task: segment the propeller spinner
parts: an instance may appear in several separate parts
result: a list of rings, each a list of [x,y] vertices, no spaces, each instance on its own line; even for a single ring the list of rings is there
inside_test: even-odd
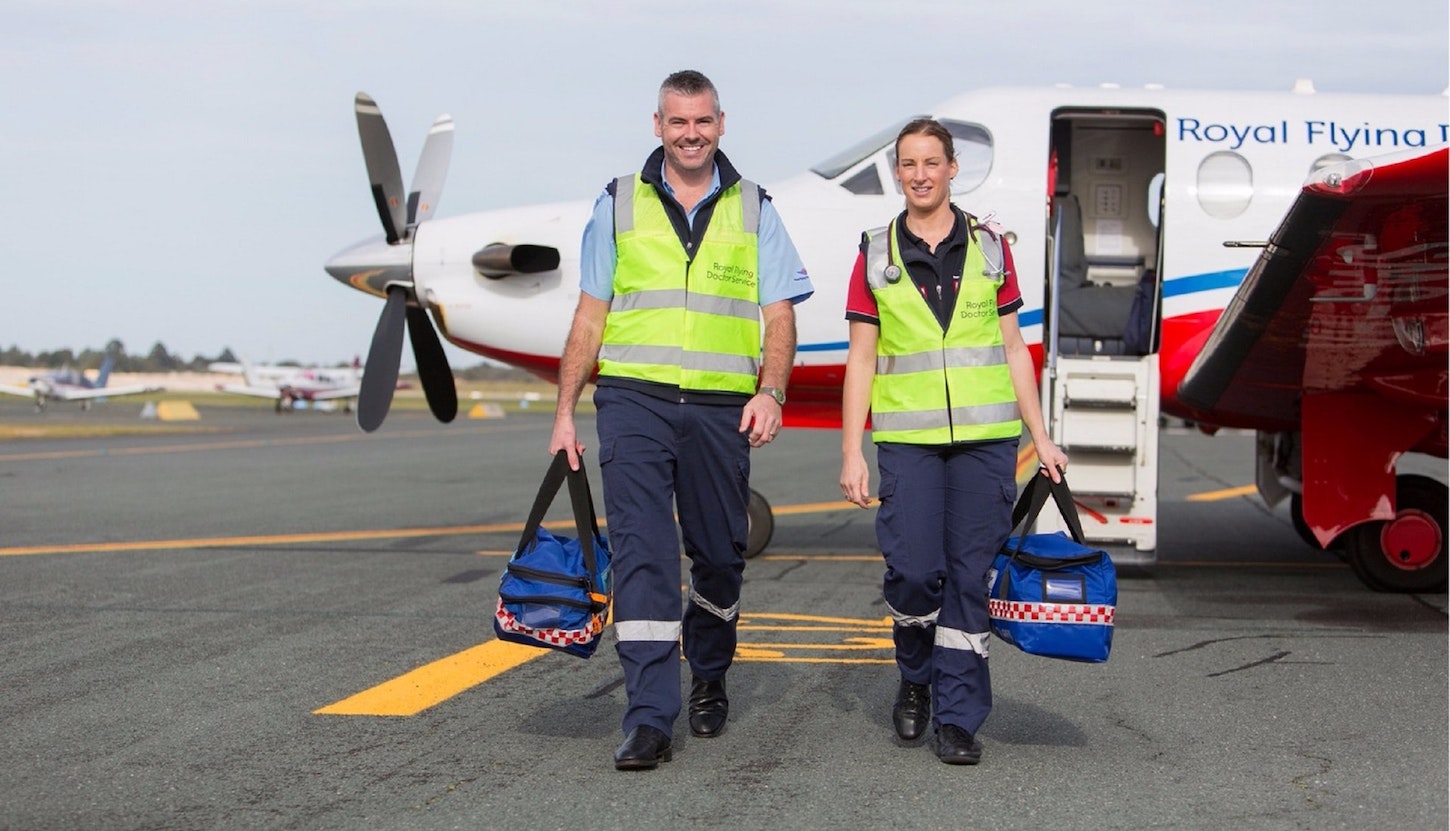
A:
[[[451,422],[457,413],[457,394],[447,357],[413,281],[412,244],[415,228],[432,216],[446,177],[453,140],[453,121],[447,114],[436,119],[424,144],[414,176],[412,190],[404,195],[401,174],[390,133],[375,100],[360,91],[355,98],[355,113],[372,195],[384,232],[384,242],[364,243],[334,257],[325,267],[333,277],[387,297],[372,340],[359,392],[357,421],[361,429],[370,432],[378,429],[389,411],[398,376],[405,323],[429,407],[438,421]]]

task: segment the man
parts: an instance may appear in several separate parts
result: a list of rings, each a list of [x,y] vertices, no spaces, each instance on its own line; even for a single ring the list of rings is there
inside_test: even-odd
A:
[[[576,434],[573,413],[584,384],[599,365],[595,396],[605,507],[613,559],[615,631],[628,702],[622,725],[626,738],[613,756],[618,770],[650,769],[671,758],[672,725],[681,708],[680,640],[692,674],[688,721],[694,736],[718,737],[729,715],[725,676],[733,658],[748,523],[749,451],[771,442],[778,432],[796,341],[793,305],[814,292],[792,242],[763,190],[741,177],[717,146],[725,125],[715,86],[698,71],[671,74],[661,86],[653,130],[661,142],[638,174],[616,178],[599,198],[582,240],[581,295],[561,361],[559,398],[549,452],[565,451],[574,470],[585,447]],[[681,616],[679,531],[691,563],[688,602]]]

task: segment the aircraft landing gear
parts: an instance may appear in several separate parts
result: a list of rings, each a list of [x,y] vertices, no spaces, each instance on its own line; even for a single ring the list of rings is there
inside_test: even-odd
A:
[[[748,559],[755,557],[765,549],[773,535],[774,521],[772,509],[766,499],[756,491],[751,490],[748,506],[748,524],[747,545],[743,556]]]
[[[1407,593],[1437,592],[1445,589],[1447,583],[1446,534],[1449,490],[1445,484],[1427,476],[1406,474],[1396,477],[1396,517],[1389,521],[1374,521],[1355,526],[1343,535],[1346,558],[1356,575],[1367,585],[1379,591]]]

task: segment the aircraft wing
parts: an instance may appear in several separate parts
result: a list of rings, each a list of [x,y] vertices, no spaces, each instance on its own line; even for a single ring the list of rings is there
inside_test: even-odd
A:
[[[35,394],[34,390],[28,386],[0,385],[0,393],[33,398]]]
[[[1314,419],[1320,402],[1346,402],[1399,414],[1431,447],[1406,447],[1444,455],[1448,340],[1447,297],[1447,146],[1432,149],[1343,163],[1320,171],[1306,184],[1185,375],[1177,393],[1180,400],[1198,410],[1208,424],[1264,430],[1298,430],[1306,419]]]
[[[78,401],[162,392],[165,388],[161,386],[134,385],[126,387],[111,387],[91,388],[69,387],[55,387],[46,393],[47,397],[57,400],[66,401]],[[29,395],[35,395],[32,390]]]
[[[360,386],[350,386],[331,389],[318,389],[308,391],[304,398],[314,401],[333,400],[358,397],[360,393]]]
[[[282,390],[275,386],[266,386],[239,384],[222,384],[217,386],[217,391],[241,395],[276,400],[282,398]]]

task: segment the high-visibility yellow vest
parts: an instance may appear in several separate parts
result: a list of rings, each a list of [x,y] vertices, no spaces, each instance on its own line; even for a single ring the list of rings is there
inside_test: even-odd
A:
[[[722,190],[693,259],[685,250],[653,185],[636,174],[615,180],[615,238],[617,255],[613,286],[614,294],[602,339],[599,374],[673,385],[685,390],[755,393],[761,350],[758,238],[760,203],[757,186],[744,179]]]
[[[867,231],[866,278],[877,303],[880,327],[876,368],[872,389],[872,441],[932,445],[1018,437],[1022,428],[1001,334],[996,295],[1004,280],[1001,243],[985,229],[978,229],[975,241],[970,233],[960,286],[946,332],[902,264],[897,237],[897,219],[885,228]]]

